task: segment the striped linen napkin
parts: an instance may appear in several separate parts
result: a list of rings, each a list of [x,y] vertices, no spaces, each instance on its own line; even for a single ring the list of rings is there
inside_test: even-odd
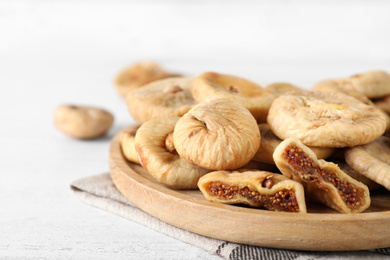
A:
[[[212,254],[218,255],[225,259],[233,260],[260,259],[344,259],[368,259],[372,260],[379,259],[390,259],[390,248],[360,251],[327,252],[313,251],[305,251],[285,250],[269,248],[233,243],[203,236],[181,229],[166,223],[146,213],[137,207],[122,195],[115,187],[108,173],[75,180],[71,183],[70,187],[74,194],[81,200],[87,204],[107,211],[143,225],[157,231],[206,250]]]

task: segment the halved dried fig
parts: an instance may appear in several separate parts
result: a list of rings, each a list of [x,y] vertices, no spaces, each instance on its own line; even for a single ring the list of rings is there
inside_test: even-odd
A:
[[[227,99],[220,99],[205,103],[198,104],[182,117],[180,118],[175,127],[173,137],[175,147],[179,155],[190,162],[203,168],[217,170],[230,170],[237,169],[248,163],[252,159],[260,144],[260,135],[259,128],[254,118],[248,110],[243,106],[237,103]]]
[[[257,84],[243,78],[239,77],[211,72],[206,72],[195,78],[191,88],[192,93],[196,101],[200,103],[208,102],[217,99],[226,98],[234,101],[246,107],[252,114],[258,122],[265,122],[268,111],[274,99],[274,95]]]
[[[351,177],[340,169],[336,164],[319,159],[319,161],[316,156],[310,149],[297,139],[290,138],[283,141],[276,149],[274,153],[274,159],[277,166],[285,176],[294,180],[302,183],[305,189],[306,195],[316,200],[341,213],[356,213],[361,212],[368,208],[371,202],[369,190],[367,186]]]
[[[345,159],[349,166],[353,169],[359,173],[381,185],[390,191],[390,137],[383,136],[369,144],[354,147],[350,148],[345,151]]]
[[[293,91],[303,91],[303,89],[289,83],[277,82],[278,83],[273,83],[266,86],[265,89],[266,90],[270,92],[276,97],[278,97],[288,92]]]
[[[282,175],[264,171],[247,170],[241,171],[215,171],[207,174],[199,179],[198,186],[201,191],[207,200],[227,204],[246,204],[255,207],[264,207],[270,210],[278,211],[306,213],[306,206],[303,186],[298,182],[296,182]]]
[[[199,178],[210,171],[209,170],[203,169],[191,163],[180,157],[177,153],[173,152],[171,145],[167,150],[166,143],[167,143],[166,139],[172,132],[179,117],[171,117],[173,118],[157,119],[153,119],[148,121],[141,125],[136,134],[135,141],[135,148],[139,155],[140,162],[143,167],[159,182],[166,185],[171,188],[176,189],[196,189]]]
[[[140,164],[138,152],[135,149],[135,136],[137,131],[140,126],[138,125],[132,125],[122,130],[119,135],[120,135],[120,139],[121,149],[123,154],[125,158],[131,162],[135,163]]]
[[[259,126],[261,137],[261,143],[259,148],[252,160],[259,162],[270,164],[275,164],[273,157],[273,154],[276,148],[282,141],[282,140],[275,135],[270,128],[267,123],[258,124]],[[332,155],[336,148],[326,147],[315,147],[313,146],[309,148],[316,154],[319,159],[325,159]]]
[[[340,169],[351,177],[364,184],[368,187],[370,191],[376,190],[382,188],[382,186],[368,178],[363,175],[359,173],[353,169],[344,161],[332,161],[336,164],[337,164]]]
[[[148,83],[161,79],[178,76],[178,74],[168,72],[155,62],[151,61],[143,61],[132,65],[126,68],[122,71],[115,77],[114,84],[119,94],[125,98],[129,92],[142,86]]]
[[[192,108],[196,103],[192,96],[190,89],[192,78],[188,77],[173,77],[152,82],[140,88],[130,92],[129,93],[126,98],[128,109],[133,118],[138,122],[143,123],[154,118],[163,118],[175,116],[182,116]]]
[[[341,93],[325,92],[304,92],[296,93],[290,92],[275,99],[270,109],[267,121],[273,133],[283,140],[289,138],[296,138],[302,141],[305,145],[323,147],[350,147],[371,142],[383,134],[387,126],[386,118],[383,112],[371,105],[367,105],[350,96]]]

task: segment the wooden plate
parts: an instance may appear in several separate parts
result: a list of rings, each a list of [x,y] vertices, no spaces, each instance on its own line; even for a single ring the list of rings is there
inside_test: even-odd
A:
[[[341,214],[319,205],[307,205],[309,213],[285,213],[217,203],[207,201],[199,190],[185,191],[172,190],[163,185],[156,182],[141,166],[130,163],[123,157],[118,134],[113,138],[110,148],[110,172],[114,183],[122,194],[140,208],[151,215],[165,222],[180,228],[209,237],[239,243],[285,249],[333,251],[350,250],[360,250],[390,247],[390,191],[382,190],[371,194],[372,200],[370,208],[366,212],[355,214]]]

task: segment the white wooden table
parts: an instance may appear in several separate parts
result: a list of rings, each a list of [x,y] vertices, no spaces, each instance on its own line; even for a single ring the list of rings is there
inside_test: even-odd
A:
[[[220,259],[205,251],[159,233],[122,218],[83,204],[70,192],[69,183],[76,179],[108,171],[108,149],[111,137],[121,129],[134,122],[128,113],[125,102],[116,92],[112,84],[113,78],[122,68],[139,60],[154,59],[168,69],[194,76],[209,70],[237,75],[259,82],[287,81],[309,88],[314,82],[331,77],[339,77],[374,69],[390,70],[390,19],[388,15],[390,3],[383,1],[360,1],[323,4],[318,6],[305,1],[280,1],[270,4],[251,0],[242,5],[240,1],[216,1],[211,4],[206,1],[169,1],[165,3],[158,1],[41,1],[0,1],[0,259],[36,258],[45,259],[203,259]],[[52,120],[53,110],[62,103],[88,104],[104,107],[115,115],[115,123],[107,136],[99,140],[83,141],[70,139],[56,130]]]

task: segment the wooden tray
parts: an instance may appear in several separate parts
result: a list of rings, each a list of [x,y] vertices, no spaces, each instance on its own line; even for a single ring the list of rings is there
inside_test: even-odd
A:
[[[308,204],[308,214],[276,212],[261,209],[255,209],[241,206],[227,205],[207,201],[199,190],[185,191],[172,190],[163,185],[156,182],[141,166],[128,162],[121,153],[119,134],[113,138],[110,148],[110,171],[114,184],[123,195],[144,211],[161,220],[174,226],[208,237],[239,243],[285,249],[333,251],[350,250],[360,250],[390,247],[390,191],[382,190],[371,194],[372,200],[370,208],[366,212],[355,214],[341,214],[319,205]]]

